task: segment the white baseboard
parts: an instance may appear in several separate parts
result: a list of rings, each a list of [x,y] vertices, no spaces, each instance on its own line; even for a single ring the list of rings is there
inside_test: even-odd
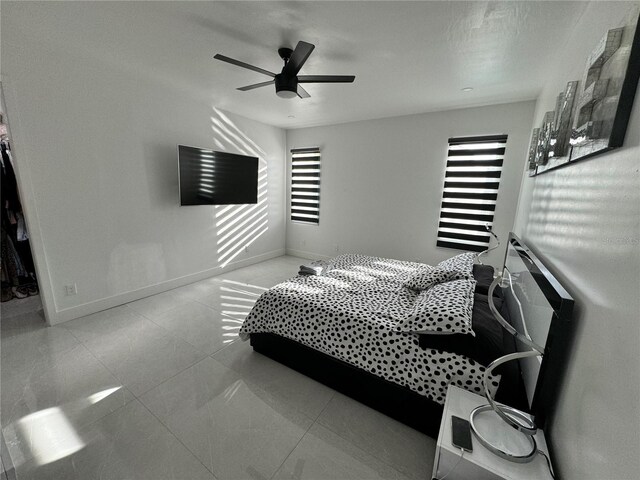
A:
[[[223,268],[219,266],[152,285],[139,289],[123,293],[56,311],[54,316],[50,316],[49,321],[51,325],[57,324],[104,310],[160,293],[224,273],[280,256],[285,255],[285,249],[283,248],[261,254],[230,263]]]
[[[333,258],[339,254],[329,256],[317,253],[298,250],[290,249],[286,248],[286,255],[298,257],[305,259],[310,259],[327,260]]]

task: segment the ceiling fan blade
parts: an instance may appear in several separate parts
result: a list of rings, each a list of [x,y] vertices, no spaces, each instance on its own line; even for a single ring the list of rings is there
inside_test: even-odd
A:
[[[297,93],[300,98],[309,98],[310,96],[310,94],[304,89],[299,85],[297,85]]]
[[[355,80],[355,76],[339,75],[303,75],[298,77],[298,82],[301,83],[351,83]]]
[[[299,71],[302,67],[315,47],[314,45],[303,41],[299,41],[294,50],[290,58],[284,68],[283,73],[288,76],[295,76]]]
[[[273,73],[258,67],[230,58],[220,54],[216,54],[213,58],[219,60],[238,66],[244,68],[251,70],[267,75],[271,77],[275,77],[275,74]]]
[[[274,80],[270,80],[272,81],[268,81],[250,85],[238,88],[236,89],[242,91],[246,91],[250,90],[269,85],[273,85],[274,84]]]

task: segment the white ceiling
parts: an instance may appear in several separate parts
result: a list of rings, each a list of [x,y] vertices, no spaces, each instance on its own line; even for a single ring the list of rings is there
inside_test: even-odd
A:
[[[70,48],[103,58],[106,63],[122,66],[210,99],[215,106],[269,124],[287,128],[330,124],[470,106],[534,99],[540,91],[547,72],[585,8],[585,2],[404,2],[337,2],[311,1],[307,2],[49,2],[4,6],[5,21],[22,22],[30,37],[45,38],[56,48]],[[237,87],[268,80],[266,76],[211,59],[217,52],[278,73],[283,65],[276,51],[281,46],[294,47],[299,39],[312,43],[317,47],[299,74],[352,74],[357,77],[353,84],[305,84],[311,99],[280,99],[272,86],[245,92],[236,91]],[[460,89],[471,86],[474,91],[464,92]]]

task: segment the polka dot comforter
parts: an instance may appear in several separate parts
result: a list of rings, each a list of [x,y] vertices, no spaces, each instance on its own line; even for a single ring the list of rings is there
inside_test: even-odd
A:
[[[275,286],[261,296],[245,320],[239,336],[246,341],[251,333],[273,333],[293,340],[408,388],[440,404],[444,403],[447,387],[451,384],[479,393],[483,391],[482,382],[484,367],[472,359],[456,354],[420,347],[418,334],[397,332],[398,323],[410,315],[418,293],[403,285],[412,274],[424,264],[360,255],[342,255],[327,262],[321,275],[313,276],[298,276]],[[492,394],[497,390],[499,376],[491,380]]]

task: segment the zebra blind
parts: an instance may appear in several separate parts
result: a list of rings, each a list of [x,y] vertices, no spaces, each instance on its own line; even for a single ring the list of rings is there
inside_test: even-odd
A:
[[[320,197],[320,151],[318,147],[308,148],[292,149],[291,188],[290,208],[292,221],[314,224],[319,224]]]
[[[437,246],[479,252],[488,248],[491,237],[485,226],[492,227],[507,139],[507,135],[493,135],[493,136],[449,138],[449,144],[444,186],[438,229]]]

